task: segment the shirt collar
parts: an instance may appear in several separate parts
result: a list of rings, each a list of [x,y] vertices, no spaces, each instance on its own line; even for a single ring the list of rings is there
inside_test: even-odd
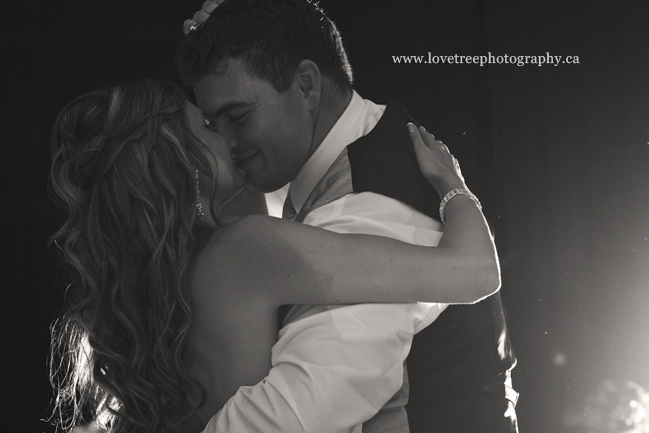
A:
[[[369,100],[365,100],[354,90],[351,99],[344,112],[336,122],[325,138],[301,169],[295,179],[291,182],[289,192],[292,202],[297,212],[299,212],[312,191],[345,147],[365,135],[375,126],[386,107],[377,105]]]

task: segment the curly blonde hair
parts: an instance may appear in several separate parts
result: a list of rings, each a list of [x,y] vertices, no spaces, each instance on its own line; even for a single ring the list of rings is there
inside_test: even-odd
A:
[[[51,142],[53,159],[50,177],[50,188],[67,213],[66,223],[51,239],[61,250],[72,280],[66,291],[66,307],[52,327],[51,378],[56,397],[53,419],[64,429],[72,429],[89,409],[102,427],[113,432],[179,432],[184,421],[197,410],[188,404],[188,388],[197,387],[205,400],[205,390],[188,372],[183,357],[192,318],[188,281],[195,255],[206,243],[215,227],[198,223],[196,169],[207,179],[214,179],[208,192],[212,197],[216,190],[216,177],[207,147],[192,134],[184,108],[186,101],[184,91],[172,83],[143,80],[83,94],[68,104],[59,115],[52,132]]]

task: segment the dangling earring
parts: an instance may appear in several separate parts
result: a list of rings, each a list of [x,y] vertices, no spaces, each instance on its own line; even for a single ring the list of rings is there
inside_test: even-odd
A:
[[[199,186],[199,173],[198,169],[195,169],[196,193],[197,191],[197,203],[196,201],[197,212],[200,217],[200,221],[204,219],[204,213],[200,195]]]

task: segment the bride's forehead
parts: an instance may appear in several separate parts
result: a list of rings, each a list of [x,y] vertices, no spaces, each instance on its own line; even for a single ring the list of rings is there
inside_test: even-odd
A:
[[[190,101],[186,99],[185,106],[185,112],[187,117],[192,125],[196,123],[198,126],[199,122],[201,127],[205,121],[205,117],[202,111]]]
[[[201,110],[196,106],[188,99],[186,99],[185,102],[185,109],[188,115],[191,115],[202,114]]]

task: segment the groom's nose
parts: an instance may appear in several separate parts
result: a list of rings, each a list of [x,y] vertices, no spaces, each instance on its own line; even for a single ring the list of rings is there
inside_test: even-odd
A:
[[[239,146],[239,140],[235,137],[231,136],[227,138],[227,143],[230,150],[233,150]]]

